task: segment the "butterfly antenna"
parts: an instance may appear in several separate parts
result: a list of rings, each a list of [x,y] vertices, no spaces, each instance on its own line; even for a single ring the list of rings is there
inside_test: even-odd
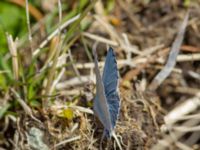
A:
[[[120,150],[122,150],[122,147],[119,140],[118,139],[114,131],[113,130],[112,135],[114,138]]]

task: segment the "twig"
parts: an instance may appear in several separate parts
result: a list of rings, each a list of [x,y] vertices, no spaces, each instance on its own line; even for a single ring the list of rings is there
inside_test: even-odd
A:
[[[86,83],[93,81],[95,81],[95,76],[91,77],[92,76],[80,76],[82,82],[80,84],[80,81],[78,77],[73,78],[69,80],[67,80],[57,84],[56,87],[56,89],[60,90],[65,88],[78,85]]]
[[[107,23],[103,17],[103,16],[94,15],[94,18],[101,24],[99,25],[103,25],[101,26],[105,28],[104,29],[108,32],[112,39],[114,39],[114,41],[117,41],[121,46],[122,44],[120,43],[123,43],[121,39],[117,33],[112,26],[108,23]]]
[[[193,148],[191,148],[185,144],[184,144],[180,142],[175,142],[176,146],[182,150],[193,150]]]
[[[187,126],[173,126],[172,129],[177,131],[184,132],[191,132],[200,131],[200,126],[195,126],[191,127]]]
[[[179,118],[181,118],[185,115],[190,113],[197,109],[200,105],[200,96],[199,98],[198,94],[200,94],[200,93],[198,93],[197,96],[186,100],[185,102],[176,107],[171,111],[170,111],[168,115],[166,115],[164,119],[166,124],[168,125],[166,126],[170,126],[179,120]]]
[[[200,74],[191,70],[188,71],[188,75],[189,75],[194,78],[198,80],[200,80]]]
[[[152,150],[162,150],[160,149],[164,150],[168,148],[169,148],[170,145],[175,142],[183,136],[186,134],[183,132],[174,131],[172,134],[173,134],[173,139],[171,135],[166,135],[162,138],[164,139],[159,140],[151,149]],[[182,125],[187,126],[193,126],[197,124],[199,124],[199,120],[189,120],[187,121]]]
[[[182,24],[175,40],[172,46],[167,62],[165,66],[156,76],[153,80],[149,87],[149,89],[154,91],[155,90],[156,90],[161,83],[168,77],[176,63],[176,59],[178,54],[180,50],[181,45],[183,40],[185,31],[187,26],[189,15],[189,11],[186,15]]]
[[[81,89],[70,89],[72,90],[65,89],[67,90],[60,89],[59,92],[59,94],[63,96],[68,96],[79,95],[84,91]]]
[[[117,2],[119,3],[119,7],[120,5],[121,7],[127,14],[127,15],[133,24],[133,26],[134,24],[137,30],[143,27],[142,26],[141,24],[136,17],[133,16],[132,11],[131,13],[129,8],[128,7],[130,6],[123,1],[119,0]]]
[[[93,40],[107,44],[111,46],[117,46],[120,45],[116,42],[115,41],[104,38],[98,35],[92,34],[87,32],[83,32],[83,36],[84,36]]]
[[[141,54],[141,53],[136,47],[134,51],[130,51],[130,49],[125,49],[126,53],[126,58],[130,63],[132,56],[131,58],[132,52],[137,54]],[[124,39],[125,43],[128,47],[131,47],[131,45],[128,38],[127,34],[123,33],[122,35]]]
[[[180,48],[184,51],[195,52],[200,52],[200,47],[196,47],[188,45],[184,45]]]
[[[188,94],[193,95],[199,94],[198,93],[200,90],[195,88],[185,87],[176,87],[175,89],[175,93],[176,92],[184,94]],[[174,89],[173,90],[174,92]]]
[[[178,62],[191,61],[199,61],[200,59],[200,53],[196,53],[198,54],[183,54],[178,56],[177,59]]]

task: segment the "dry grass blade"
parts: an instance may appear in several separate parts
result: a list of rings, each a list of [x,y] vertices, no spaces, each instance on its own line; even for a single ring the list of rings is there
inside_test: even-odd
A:
[[[27,115],[28,115],[34,120],[40,123],[42,122],[36,118],[33,114],[33,113],[31,109],[20,96],[15,90],[11,88],[12,93],[13,93],[16,98],[16,99],[22,107]]]
[[[185,31],[187,26],[189,16],[189,12],[188,11],[181,26],[180,25],[180,29],[174,42],[171,49],[167,62],[165,66],[156,76],[153,80],[149,87],[149,89],[154,91],[155,90],[156,90],[161,83],[168,77],[174,67],[176,63],[176,59],[178,54],[180,50],[181,45],[183,40]]]
[[[10,52],[10,53],[12,57],[12,66],[15,80],[18,80],[19,76],[19,69],[17,55],[17,46],[15,41],[14,43],[12,36],[7,34],[7,39],[8,45]]]
[[[165,116],[165,123],[168,125],[166,126],[170,126],[179,120],[179,118],[185,117],[183,116],[186,115],[196,110],[200,105],[200,97],[199,99],[198,95],[194,97],[186,100],[185,102],[176,107],[171,111],[170,110],[169,114]]]
[[[191,115],[186,115],[182,117],[179,117],[178,120],[182,120],[195,119],[200,119],[200,113],[195,114]]]
[[[130,12],[129,6],[127,9],[127,5],[128,6],[130,5],[126,4],[126,2],[119,0],[117,0],[117,1],[121,7],[127,14],[127,15],[130,19],[133,24],[136,28],[136,29],[140,29],[142,25],[141,24],[136,17],[133,16],[131,10]]]
[[[73,137],[69,139],[64,140],[54,146],[54,148],[56,148],[67,143],[81,139],[81,136],[75,136],[77,137]]]
[[[56,49],[55,54],[52,61],[53,61],[53,63],[49,71],[47,81],[47,85],[45,89],[45,94],[47,95],[51,95],[51,92],[52,94],[54,88],[54,84],[53,84],[56,73],[56,68],[58,61],[59,56],[61,52],[62,42],[58,41],[55,47],[54,46],[55,51]],[[62,17],[62,8],[60,0],[58,0],[59,17],[58,35],[59,39],[61,39],[61,26],[60,28]],[[49,105],[49,98],[47,98],[43,100],[43,108],[47,108]]]
[[[174,132],[169,135],[164,135],[163,139],[158,141],[157,144],[156,144],[150,149],[153,150],[165,150],[169,148],[171,144],[177,141],[183,136],[186,134],[184,132],[180,132],[176,131]],[[184,126],[196,126],[194,125],[199,124],[200,121],[198,120],[189,120],[183,123]]]
[[[82,84],[87,83],[91,81],[95,81],[95,76],[91,77],[92,76],[80,76],[81,80],[81,83],[80,80],[78,77],[75,77],[71,79],[67,80],[57,84],[56,87],[56,89],[60,90],[71,86],[76,86]]]
[[[182,150],[193,150],[193,148],[191,148],[184,144],[180,142],[175,142],[176,146]]]
[[[68,107],[79,111],[82,112],[90,114],[94,115],[92,114],[94,114],[93,110],[89,109],[90,108],[86,108],[79,106],[72,106],[74,105]]]
[[[120,37],[117,33],[113,27],[113,26],[110,25],[103,16],[95,15],[94,14],[94,18],[100,23],[98,24],[101,24],[104,29],[108,32],[110,36],[113,40],[118,42],[118,44],[119,42],[121,46],[122,44],[120,43],[123,43]]]
[[[180,55],[177,57],[177,61],[179,62],[190,61],[199,61],[200,59],[200,53],[196,53],[198,54],[186,54],[188,55],[184,54]]]
[[[39,46],[40,47],[33,52],[33,56],[35,57],[40,53],[40,49],[44,47],[52,38],[58,34],[59,30],[58,28],[50,34]],[[79,13],[78,15],[77,15],[74,17],[68,20],[61,25],[60,26],[60,30],[63,30],[64,29],[69,25],[75,21],[79,19],[80,15]]]
[[[74,71],[80,82],[82,82],[80,75],[80,72],[79,71],[74,64],[74,60],[72,54],[71,55],[71,50],[69,48],[68,52],[70,61],[72,62],[72,66]]]
[[[59,74],[55,80],[54,81],[51,87],[50,92],[51,94],[53,92],[56,86],[61,79],[65,72],[65,68],[62,68]]]
[[[200,124],[199,126],[195,126],[191,127],[187,126],[173,126],[172,129],[177,131],[184,132],[191,132],[200,131]]]
[[[97,35],[92,34],[87,32],[83,32],[83,35],[86,37],[94,40],[100,42],[113,46],[117,46],[120,45],[116,42],[112,40],[107,39]]]
[[[28,0],[26,0],[26,16],[28,31],[28,37],[30,45],[31,51],[31,57],[33,52],[32,41],[32,36],[30,24],[29,10],[29,5]]]

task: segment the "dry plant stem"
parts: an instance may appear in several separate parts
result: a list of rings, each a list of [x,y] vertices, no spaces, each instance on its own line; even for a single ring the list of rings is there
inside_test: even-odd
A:
[[[75,77],[71,79],[67,80],[57,84],[56,87],[57,91],[58,90],[64,89],[71,86],[74,86],[86,83],[93,81],[94,83],[96,81],[95,76],[91,76],[90,75],[86,76],[80,76],[82,82],[80,84],[80,81],[78,77]]]
[[[177,122],[179,120],[183,120],[194,119],[198,119],[196,120],[200,119],[200,113],[198,113],[191,115],[187,115],[177,118]]]
[[[35,117],[34,116],[31,109],[20,96],[15,90],[11,88],[12,93],[13,93],[17,100],[24,110],[27,115],[28,115],[34,120],[40,123],[42,122]]]
[[[94,17],[105,29],[107,31],[111,38],[112,39],[115,41],[117,41],[118,44],[119,42],[119,46],[123,49],[125,49],[132,52],[133,53],[137,54],[138,55],[142,54],[141,52],[131,45],[129,46],[123,41],[120,35],[118,35],[114,28],[110,25],[104,16],[100,16],[96,15]]]
[[[40,47],[33,52],[33,56],[35,57],[40,53],[41,47],[42,49],[45,45],[46,47],[46,45],[52,38],[58,34],[59,30],[58,28],[50,34],[39,46]],[[75,21],[79,19],[80,15],[79,13],[78,15],[77,15],[74,17],[68,20],[61,25],[60,25],[59,29],[60,27],[60,30],[63,30],[64,29],[69,25]]]
[[[59,92],[60,95],[65,96],[70,96],[79,95],[84,92],[83,89],[75,89],[67,90],[69,89],[64,90],[66,89],[61,89]]]
[[[149,59],[149,61],[146,59],[148,58],[141,57],[137,59],[135,59],[130,62],[126,60],[118,60],[118,68],[120,68],[126,65],[133,67],[133,64],[138,67],[134,70],[131,70],[131,72],[125,75],[124,78],[125,80],[129,80],[133,78],[135,76],[140,73],[142,69],[146,68],[148,66],[148,62],[150,63],[151,61],[155,61],[155,59]],[[95,81],[94,77],[86,76],[81,76],[82,83],[80,83],[78,78],[76,78],[76,77],[63,82],[58,84],[56,87],[58,89],[63,89],[72,86],[74,86],[86,83],[91,81],[95,82]],[[92,63],[88,63],[80,64],[82,63],[78,63],[75,65],[77,69],[92,69],[94,68],[94,64]],[[179,55],[177,58],[177,62],[179,62],[179,58],[186,57],[183,55]],[[103,67],[104,63],[105,62],[99,62],[99,67]],[[171,71],[175,71],[181,73],[180,70],[174,69]],[[193,61],[192,59],[189,61]],[[186,60],[184,61],[188,61],[190,60]],[[167,53],[163,54],[166,55]]]
[[[134,24],[137,30],[141,28],[142,27],[141,23],[137,20],[137,18],[133,16],[132,11],[131,13],[129,8],[127,8],[128,5],[129,7],[129,5],[125,3],[125,2],[121,0],[117,0],[117,1],[121,7],[127,14],[127,15],[130,19],[133,24],[133,26]]]
[[[55,36],[51,41],[51,43],[48,54],[47,60],[45,62],[44,67],[43,65],[42,69],[39,70],[42,70],[48,66],[50,66],[50,63],[52,65],[53,64],[52,61],[53,57],[54,57],[57,50],[55,47],[56,47],[61,39],[59,39],[59,36]]]
[[[118,62],[118,67],[120,68],[124,66],[124,65],[128,65],[133,66],[133,63],[135,67],[136,66],[143,63],[147,63],[149,59],[148,59],[144,57],[140,57],[133,59],[130,63],[129,61],[122,59],[124,60],[118,60],[119,64]],[[82,63],[77,63],[76,66],[78,69],[83,69],[83,68],[87,69],[91,69],[94,68],[94,64],[92,63],[88,63],[80,64]],[[183,54],[182,55],[178,55],[177,60],[177,62],[191,61],[195,61],[200,60],[200,59],[196,59],[194,60],[194,57],[190,57],[190,59],[182,59],[188,56]],[[105,62],[99,62],[99,66],[102,67],[104,63]],[[167,55],[167,53],[163,53],[163,56]],[[160,62],[156,61],[157,62],[162,64],[163,63],[165,62]],[[151,59],[155,61],[155,58],[156,56],[155,57],[153,56],[154,59]]]
[[[81,36],[82,44],[83,42],[84,49],[87,55],[89,60],[91,61],[89,62],[93,62],[93,59],[91,54],[86,43],[86,41],[83,36]]]
[[[200,80],[200,74],[191,70],[189,70],[188,73],[188,75],[195,79]]]
[[[200,131],[200,126],[195,126],[191,127],[187,126],[174,126],[173,125],[172,130],[174,130],[182,132],[191,132]]]
[[[178,62],[191,61],[199,61],[200,59],[200,53],[196,53],[198,54],[191,54],[183,55],[185,54],[179,55],[179,57],[177,59]]]
[[[171,126],[179,120],[179,118],[185,117],[183,116],[187,114],[188,114],[196,110],[200,105],[200,93],[197,93],[197,95],[195,97],[188,99],[183,103],[176,107],[171,111],[170,111],[168,115],[166,115],[164,119],[167,126]]]
[[[81,136],[75,136],[77,137],[73,137],[69,139],[64,140],[58,143],[54,146],[54,148],[58,148],[58,147],[67,143],[81,139]]]
[[[170,146],[171,145],[183,136],[186,134],[183,132],[179,132],[175,131],[171,133],[173,135],[165,135],[164,134],[163,139],[159,140],[156,145],[155,145],[150,149],[153,150],[165,150],[169,148]],[[187,126],[193,126],[199,123],[200,121],[198,120],[189,120],[187,121],[182,125]]]
[[[182,150],[193,150],[193,148],[191,148],[188,146],[180,142],[175,142],[175,145]]]
[[[129,59],[128,58],[129,62],[131,57],[132,52],[134,54],[141,55],[142,53],[138,48],[138,47],[131,45],[131,43],[129,41],[128,36],[124,33],[123,32],[122,37],[124,38],[124,42],[123,40],[124,43],[121,43],[121,48],[128,52],[129,53],[129,57],[128,55]]]
[[[31,56],[32,58],[33,51],[32,40],[32,36],[30,24],[29,10],[29,5],[28,0],[26,0],[26,17],[28,32],[28,37],[30,45],[31,51]]]
[[[14,75],[14,79],[17,80],[18,80],[19,76],[19,68],[18,64],[17,51],[17,46],[15,41],[14,43],[12,36],[7,34],[7,39],[8,45],[10,52],[10,53],[12,57],[12,66]]]
[[[52,66],[49,71],[47,81],[47,85],[45,89],[45,94],[47,95],[51,95],[51,92],[53,91],[51,91],[54,79],[56,72],[56,67],[58,60],[59,55],[60,55],[62,43],[60,42],[59,44],[59,41],[56,47],[55,45],[55,49],[57,49],[55,53],[55,55],[53,59],[53,62]],[[60,0],[58,0],[59,17],[58,35],[59,39],[61,39],[61,30],[60,26],[62,18],[62,8]],[[43,108],[48,108],[50,104],[49,99],[50,98],[47,98],[43,100]]]
[[[96,13],[96,14],[100,15],[104,15],[104,9],[103,5],[102,0],[98,0],[95,5],[94,8],[94,9]]]
[[[185,87],[177,87],[175,88],[175,92],[176,92],[184,94],[196,95],[200,90],[195,88]],[[174,89],[173,88],[173,90],[174,90]]]
[[[76,110],[77,110],[81,112],[90,114],[94,115],[94,114],[93,110],[89,109],[90,108],[86,108],[79,106],[72,106],[74,105],[68,107]]]
[[[192,134],[184,143],[188,145],[193,145],[198,142],[198,141],[200,138],[200,131],[199,131],[192,133]]]
[[[63,55],[59,56],[58,61],[56,67],[56,68],[60,68],[61,67],[65,64],[65,60],[68,59],[66,58],[70,56],[67,54],[61,54]],[[48,62],[50,63],[45,63],[45,65],[41,68],[36,76],[40,76],[41,73],[52,66],[53,62],[53,61]],[[55,49],[54,47],[53,52]]]
[[[94,34],[92,34],[88,32],[84,32],[82,33],[83,35],[84,36],[93,40],[103,43],[107,44],[111,46],[117,46],[120,45],[116,42],[112,40],[108,39],[105,38]]]
[[[108,33],[109,33],[110,37],[119,43],[120,43],[121,46],[122,41],[118,34],[117,33],[114,29],[106,20],[104,16],[100,16],[96,15],[94,17],[102,26],[102,28],[103,26]]]
[[[118,67],[120,68],[126,65],[133,66],[131,67],[136,66],[143,63],[147,63],[149,60],[148,58],[144,57],[146,55],[142,55],[141,57],[139,56],[132,60],[131,61],[131,62],[128,61],[124,59],[120,60],[118,60]],[[78,63],[76,65],[78,69],[84,69],[82,68],[86,69],[85,68],[91,69],[94,68],[94,64],[92,63],[86,63],[82,64]],[[167,48],[166,50],[164,50],[160,52],[157,52],[161,54],[158,54],[164,56],[167,55],[168,52]],[[155,61],[155,57],[158,57],[157,54],[156,55],[151,57],[152,58],[151,60]],[[102,67],[104,64],[104,62],[99,62],[99,66]],[[154,47],[151,48],[155,50],[152,50],[153,53],[156,50],[158,50],[157,47],[152,48]]]
[[[52,87],[52,83],[53,83],[56,72],[57,59],[60,52],[60,46],[58,45],[60,45],[59,43],[56,47],[57,50],[53,60],[53,63],[50,69],[49,70],[48,76],[47,79],[47,85],[45,89],[45,95],[49,96],[51,95],[50,90]],[[50,104],[49,99],[50,98],[45,98],[43,101],[43,108],[48,108]]]
[[[184,51],[196,52],[200,52],[200,47],[196,47],[188,45],[184,45],[180,48]]]
[[[65,72],[65,68],[62,68],[59,74],[55,80],[54,80],[50,90],[50,92],[51,94],[54,90],[56,86],[64,74]]]
[[[113,40],[107,39],[98,35],[93,34],[86,32],[84,32],[83,35],[84,36],[93,40],[96,41],[107,44],[107,45],[114,46],[119,46],[123,49],[127,50],[132,53],[142,55],[142,53],[137,49],[130,45],[122,44],[120,46],[120,43]],[[122,42],[120,39],[121,43],[122,43]]]
[[[82,82],[80,75],[80,73],[76,67],[73,62],[74,62],[73,55],[72,57],[71,50],[69,48],[68,52],[70,61],[72,62],[72,66],[74,71],[80,82]]]
[[[169,76],[172,70],[176,63],[176,59],[181,47],[182,42],[184,37],[184,35],[187,25],[189,16],[189,12],[187,12],[187,13],[182,24],[175,40],[173,43],[169,56],[167,62],[165,66],[156,76],[153,80],[149,87],[149,89],[154,91],[155,90],[156,90],[161,83]]]

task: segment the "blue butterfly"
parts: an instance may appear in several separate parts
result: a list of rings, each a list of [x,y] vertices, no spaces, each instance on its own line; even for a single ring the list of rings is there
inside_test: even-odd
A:
[[[117,67],[116,59],[115,54],[112,48],[109,48],[108,52],[107,53],[105,64],[102,79],[100,73],[98,66],[97,55],[95,49],[93,49],[94,61],[95,65],[96,81],[96,96],[94,100],[94,104],[93,108],[95,113],[103,125],[104,127],[104,132],[103,137],[105,134],[108,138],[109,137],[111,136],[115,126],[118,117],[120,104],[120,100],[118,90],[118,85],[119,75]]]

